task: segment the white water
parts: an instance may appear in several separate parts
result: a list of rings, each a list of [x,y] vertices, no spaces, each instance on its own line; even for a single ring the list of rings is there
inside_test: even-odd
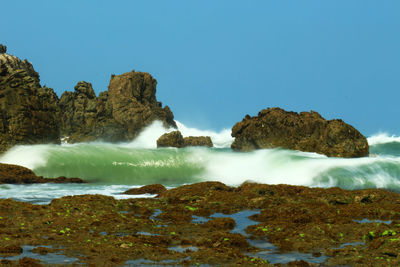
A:
[[[339,186],[345,188],[385,188],[400,191],[400,156],[388,154],[380,154],[370,157],[350,159],[332,158],[317,154],[279,149],[267,149],[243,153],[227,150],[233,140],[228,129],[216,132],[191,128],[177,122],[178,128],[184,136],[210,136],[218,149],[200,148],[172,149],[156,149],[156,141],[161,135],[176,129],[165,129],[160,122],[155,122],[148,127],[132,142],[115,144],[97,142],[82,144],[16,146],[0,157],[0,162],[25,166],[36,171],[41,168],[45,170],[50,164],[52,169],[67,169],[69,174],[57,173],[58,176],[64,175],[86,179],[85,175],[93,175],[101,180],[116,183],[112,185],[99,184],[93,185],[4,185],[0,193],[0,198],[11,197],[26,201],[47,201],[52,198],[68,195],[94,193],[117,196],[134,185],[115,185],[127,180],[120,179],[119,175],[135,175],[140,178],[140,185],[146,184],[146,181],[157,181],[158,177],[163,178],[159,181],[163,183],[168,179],[174,180],[179,184],[202,180],[220,181],[226,184],[236,186],[246,181],[273,184],[288,184],[315,187],[326,187]],[[379,134],[368,138],[370,146],[388,143],[400,142],[400,137]]]

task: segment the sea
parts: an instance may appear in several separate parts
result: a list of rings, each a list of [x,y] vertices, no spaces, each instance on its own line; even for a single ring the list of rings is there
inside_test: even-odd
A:
[[[156,148],[156,140],[163,134],[176,129],[165,129],[160,121],[155,121],[130,142],[122,143],[114,143],[96,142],[58,145],[48,144],[15,146],[0,157],[0,163],[16,164],[32,169],[37,175],[50,178],[62,176],[82,178],[90,183],[84,184],[42,184],[16,185],[4,184],[0,185],[0,198],[7,198],[39,204],[49,203],[52,199],[70,195],[95,194],[109,195],[119,199],[137,197],[154,197],[154,195],[140,195],[136,196],[121,194],[127,189],[158,183],[170,188],[203,181],[219,181],[231,186],[238,186],[247,181],[269,184],[280,184],[301,185],[311,187],[339,187],[345,189],[381,188],[392,191],[400,192],[400,137],[380,133],[369,137],[370,153],[369,157],[347,159],[341,158],[330,158],[320,154],[281,149],[266,149],[249,152],[236,152],[229,149],[233,140],[230,129],[225,129],[219,132],[190,128],[179,122],[176,123],[183,136],[210,136],[214,144],[213,148],[200,147],[176,148]]]

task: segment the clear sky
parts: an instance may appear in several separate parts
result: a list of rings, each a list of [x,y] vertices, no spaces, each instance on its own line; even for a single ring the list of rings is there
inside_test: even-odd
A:
[[[293,111],[317,111],[327,119],[340,118],[358,128],[363,134],[368,135],[383,131],[400,136],[400,0],[303,0],[270,0],[227,1],[219,0],[187,1],[162,0],[120,1],[82,0],[56,1],[52,0],[26,1],[2,0],[1,4],[0,27],[0,43],[7,45],[9,53],[30,60],[41,76],[41,83],[53,88],[60,97],[64,90],[71,90],[80,79],[91,82],[97,94],[107,89],[111,74],[120,74],[134,69],[151,73],[158,81],[157,98],[172,109],[176,119],[190,126],[215,129],[230,128],[247,114],[254,115],[263,108],[278,106]]]

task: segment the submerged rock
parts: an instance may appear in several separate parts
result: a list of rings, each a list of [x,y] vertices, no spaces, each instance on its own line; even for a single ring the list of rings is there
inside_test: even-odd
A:
[[[7,54],[5,46],[1,46],[0,61],[0,153],[14,145],[19,144],[59,143],[58,99],[52,88],[42,87],[40,83],[39,75],[34,69],[31,63],[26,60],[21,60],[14,56]]]
[[[247,151],[258,149],[279,147],[309,152],[314,152],[326,155],[332,157],[344,157],[346,158],[367,156],[369,151],[367,139],[355,128],[341,120],[325,120],[321,115],[314,111],[297,113],[295,112],[288,112],[279,108],[269,108],[259,112],[258,116],[252,117],[248,115],[240,122],[236,123],[232,130],[232,135],[235,139],[231,146],[232,150]]]
[[[4,164],[0,163],[0,184],[21,184],[44,183],[84,183],[86,182],[79,178],[68,178],[64,177],[52,178],[43,178],[42,176],[38,176],[31,170],[27,168],[21,166],[8,164]]]
[[[191,136],[183,138],[183,137],[180,131],[172,131],[174,132],[167,133],[162,135],[157,141],[157,147],[175,147],[180,148],[190,146],[202,146],[213,147],[212,139],[208,136]]]

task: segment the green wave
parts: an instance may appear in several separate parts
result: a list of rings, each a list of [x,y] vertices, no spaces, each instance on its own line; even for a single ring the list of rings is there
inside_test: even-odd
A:
[[[46,165],[34,168],[34,172],[38,175],[51,178],[60,176],[75,177],[79,177],[91,182],[106,184],[122,184],[141,185],[155,183],[159,183],[172,186],[187,183],[191,183],[200,181],[197,177],[202,172],[203,167],[190,160],[190,152],[186,150],[168,149],[135,149],[103,144],[80,144],[73,146],[62,146],[52,147],[50,153],[49,151]]]

